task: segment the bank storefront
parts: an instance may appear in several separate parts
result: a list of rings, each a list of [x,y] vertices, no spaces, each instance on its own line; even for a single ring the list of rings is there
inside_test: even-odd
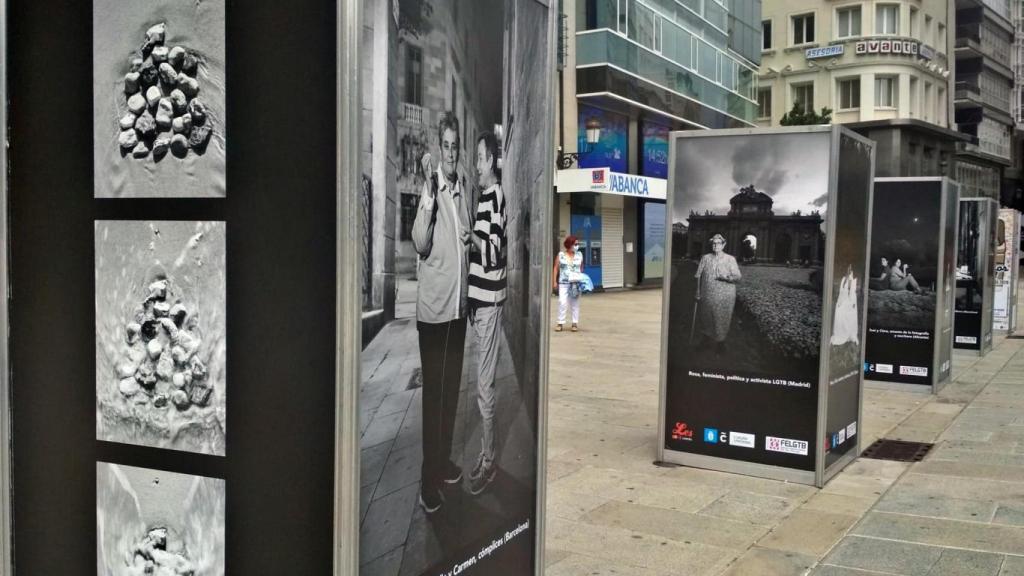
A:
[[[666,179],[617,172],[608,167],[559,170],[556,181],[559,203],[563,209],[562,230],[579,237],[586,270],[596,285],[605,288],[619,288],[661,281],[664,268],[666,213],[665,215]]]

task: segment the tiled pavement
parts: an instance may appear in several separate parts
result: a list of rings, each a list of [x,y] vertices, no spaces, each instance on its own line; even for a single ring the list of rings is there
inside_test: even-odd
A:
[[[859,458],[822,489],[684,467],[655,467],[661,292],[651,290],[589,295],[583,302],[581,333],[552,334],[549,418],[546,573],[553,576],[670,575],[911,575],[1024,575],[1024,340],[998,340],[994,351],[983,358],[957,353],[954,358],[955,379],[938,396],[868,387],[865,392],[862,446],[882,437],[939,442],[928,459],[915,465]]]

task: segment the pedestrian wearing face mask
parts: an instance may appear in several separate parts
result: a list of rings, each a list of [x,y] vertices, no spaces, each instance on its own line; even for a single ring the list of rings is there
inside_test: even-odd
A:
[[[579,249],[578,239],[570,234],[563,242],[564,250],[559,252],[553,271],[553,289],[557,289],[559,300],[559,311],[557,325],[555,329],[558,332],[562,331],[566,319],[567,311],[571,310],[572,332],[578,332],[581,290],[580,285],[583,273],[583,257]]]

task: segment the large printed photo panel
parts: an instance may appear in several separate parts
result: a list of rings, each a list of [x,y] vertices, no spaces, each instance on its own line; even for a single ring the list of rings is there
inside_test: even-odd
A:
[[[551,4],[532,0],[372,0],[364,2],[362,80],[361,197],[363,223],[361,380],[359,389],[361,489],[359,561],[361,574],[411,575],[464,574],[533,574],[537,558],[538,446],[538,405],[544,361],[545,278],[552,162],[550,129]]]
[[[664,377],[664,447],[668,450],[812,472],[815,468],[816,428],[826,254],[826,220],[829,200],[832,135],[828,131],[805,133],[742,133],[704,137],[679,137],[674,140],[673,186],[669,191],[672,235],[670,275],[666,283],[666,373]],[[843,326],[852,335],[857,326]]]

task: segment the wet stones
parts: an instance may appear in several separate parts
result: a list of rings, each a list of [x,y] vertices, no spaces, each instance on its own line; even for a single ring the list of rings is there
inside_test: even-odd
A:
[[[191,103],[185,95],[180,89],[175,89],[170,94],[170,99],[173,106],[173,112],[180,114],[186,111]],[[191,101],[195,102],[196,100]]]
[[[147,104],[150,108],[155,107],[163,96],[161,91],[159,87],[155,86],[150,86],[147,90],[145,96]]]
[[[198,354],[202,339],[199,332],[198,319],[181,300],[175,298],[172,281],[162,275],[145,288],[146,297],[140,301],[131,319],[125,326],[125,341],[129,347],[128,352],[115,368],[119,392],[126,402],[156,410],[175,409],[184,413],[192,408],[208,406],[214,397],[215,390],[207,367]],[[165,143],[170,139],[165,135],[161,135]]]
[[[164,84],[166,86],[172,87],[176,85],[178,73],[171,64],[165,62],[160,64],[158,71],[159,78]]]
[[[201,150],[206,146],[210,138],[212,131],[211,127],[207,125],[194,127],[189,135],[189,145],[196,150]]]
[[[146,108],[146,99],[141,93],[137,93],[130,96],[127,103],[129,111],[136,116],[142,113]]]
[[[172,125],[172,129],[174,133],[187,135],[190,131],[192,126],[192,120],[190,115],[187,113],[174,119]],[[190,141],[188,145],[192,145]]]
[[[157,105],[157,113],[155,118],[157,127],[163,131],[166,131],[170,126],[173,119],[174,107],[170,98],[162,98]]]
[[[214,131],[206,105],[197,99],[201,86],[198,78],[200,58],[185,46],[166,46],[167,28],[166,23],[159,23],[149,28],[140,47],[127,61],[128,70],[125,75],[123,87],[128,113],[118,119],[119,134],[118,138],[122,154],[141,159],[149,156],[151,151],[155,161],[159,161],[169,151],[179,158],[187,157],[191,150],[200,155],[205,151]],[[204,126],[203,130],[195,131],[195,126]]]
[[[139,72],[130,72],[124,76],[124,89],[126,94],[130,95],[139,91],[141,78]]]
[[[186,51],[182,46],[176,46],[171,48],[168,55],[168,62],[176,69],[181,69],[185,59]]]
[[[133,128],[121,132],[118,138],[119,144],[122,149],[131,150],[138,144],[138,136]]]
[[[127,130],[134,128],[134,126],[137,116],[131,112],[127,112],[119,121],[119,126],[122,131]]]
[[[187,154],[189,147],[188,139],[183,134],[175,134],[171,140],[171,150],[175,155],[182,156]]]

